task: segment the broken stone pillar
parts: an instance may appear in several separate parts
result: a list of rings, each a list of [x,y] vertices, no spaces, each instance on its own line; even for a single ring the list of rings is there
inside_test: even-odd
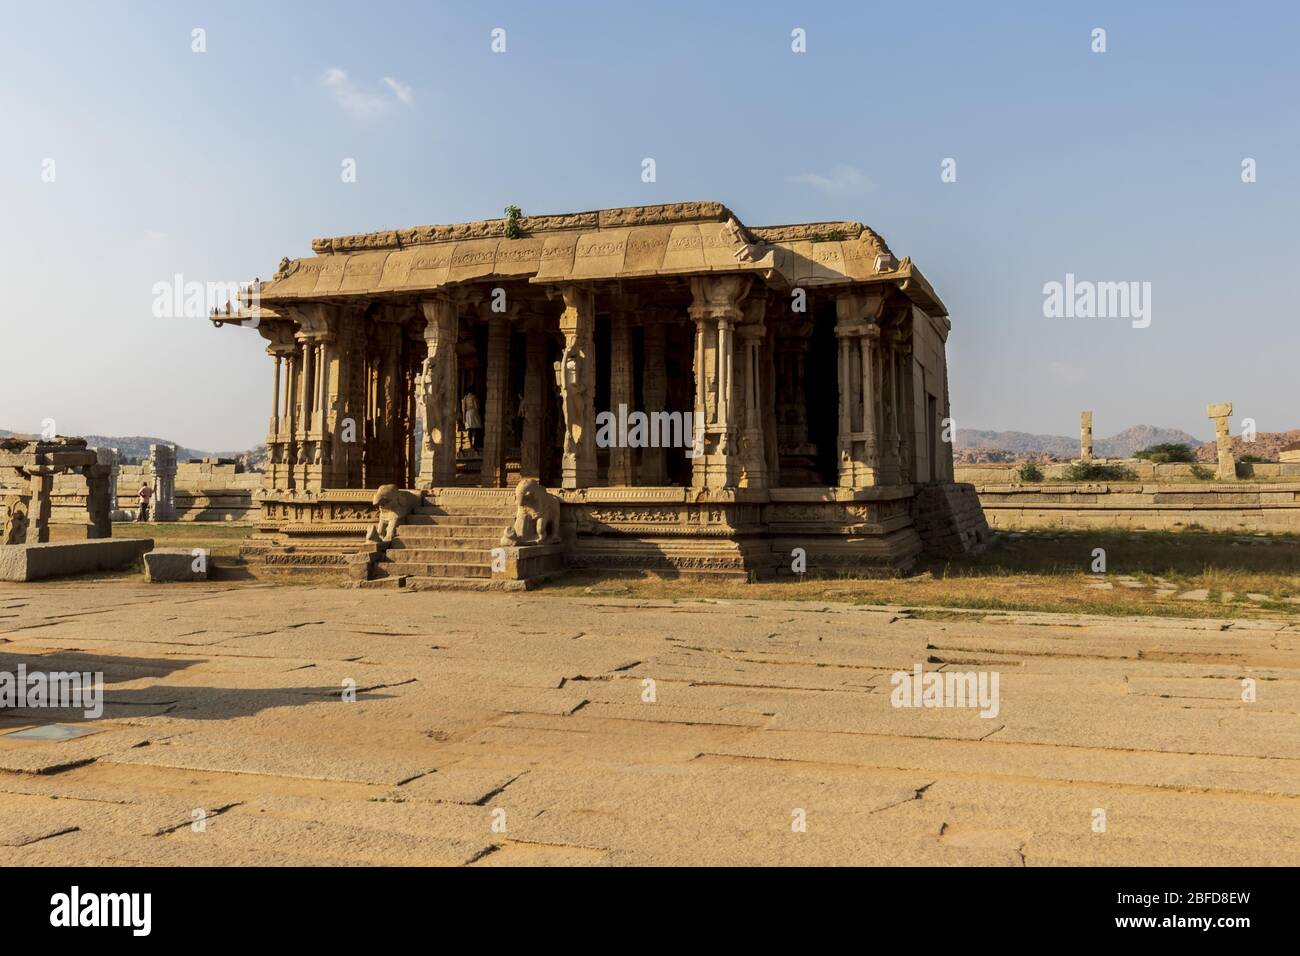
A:
[[[26,544],[48,543],[49,539],[49,522],[51,511],[51,494],[53,486],[53,473],[31,472],[29,476],[28,517]]]
[[[1217,452],[1217,476],[1219,480],[1236,480],[1236,464],[1232,451],[1230,431],[1230,419],[1233,413],[1233,403],[1219,403],[1207,405],[1207,415],[1215,424]]]
[[[112,537],[112,512],[110,490],[110,475],[116,471],[112,466],[105,464],[95,464],[83,468],[87,489],[86,507],[87,513],[87,539],[103,539]]]
[[[174,497],[176,469],[175,447],[167,445],[150,445],[149,463],[154,479],[154,494],[151,504],[151,520],[158,522],[176,520]]]
[[[1080,461],[1084,464],[1092,463],[1093,458],[1092,411],[1082,411],[1081,415],[1080,434]]]

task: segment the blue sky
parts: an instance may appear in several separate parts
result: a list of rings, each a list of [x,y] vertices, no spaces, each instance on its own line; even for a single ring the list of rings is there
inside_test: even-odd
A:
[[[1296,290],[1300,4],[1288,3],[911,3],[899,14],[865,3],[102,3],[5,5],[0,47],[0,249],[9,301],[1,316],[0,427],[34,431],[49,416],[63,433],[153,434],[214,451],[261,442],[270,410],[271,368],[257,333],[151,314],[153,284],[177,274],[205,282],[269,276],[281,256],[307,255],[314,236],[497,216],[511,202],[531,214],[702,198],[722,200],[750,225],[847,218],[864,220],[925,271],[951,310],[950,382],[958,426],[1074,434],[1079,409],[1092,408],[1098,437],[1139,422],[1183,428],[1209,439],[1204,404],[1230,400],[1263,431],[1300,427]],[[1151,327],[1136,330],[1124,319],[1045,319],[1042,286],[1069,273],[1086,280],[1151,282]],[[1241,182],[1243,158],[1256,159],[1258,182]],[[340,162],[356,159],[357,182],[341,182]],[[940,162],[956,159],[957,182],[941,182]],[[642,158],[656,159],[657,182],[641,181]],[[207,53],[191,52],[193,28],[206,30]],[[791,52],[793,28],[806,30],[807,53]],[[491,52],[491,30],[506,30],[506,53]],[[1095,27],[1106,29],[1106,53],[1090,51]],[[44,160],[55,160],[55,182],[42,182]]]

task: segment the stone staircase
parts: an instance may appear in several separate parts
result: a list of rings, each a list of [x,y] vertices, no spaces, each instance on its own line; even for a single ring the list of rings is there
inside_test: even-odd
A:
[[[471,494],[459,495],[452,489],[439,489],[430,493],[425,504],[408,516],[399,526],[392,542],[371,568],[371,586],[408,587],[415,589],[455,588],[462,589],[487,589],[496,586],[491,579],[492,549],[498,547],[503,530],[514,521],[515,506],[512,489],[475,489]]]

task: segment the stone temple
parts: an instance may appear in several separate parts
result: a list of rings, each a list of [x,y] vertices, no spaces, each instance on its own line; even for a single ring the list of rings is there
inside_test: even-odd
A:
[[[214,323],[256,326],[274,363],[265,494],[259,528],[246,552],[284,568],[344,564],[357,579],[401,585],[533,580],[565,567],[754,579],[797,573],[835,575],[905,571],[924,550],[951,556],[980,547],[989,533],[971,486],[954,484],[945,349],[951,325],[943,302],[909,258],[897,259],[878,233],[855,221],[748,227],[720,202],[690,202],[419,227],[314,240],[312,256],[289,260]],[[519,513],[535,517],[549,508],[558,513],[558,531],[501,537]]]

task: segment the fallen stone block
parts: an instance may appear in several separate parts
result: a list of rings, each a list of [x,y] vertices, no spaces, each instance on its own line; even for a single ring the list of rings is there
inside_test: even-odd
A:
[[[153,539],[109,538],[90,540],[0,546],[0,580],[24,582],[47,578],[128,567],[153,547]]]
[[[152,583],[188,581],[206,581],[209,577],[209,557],[205,554],[196,556],[192,549],[153,549],[144,555],[145,580]]]

